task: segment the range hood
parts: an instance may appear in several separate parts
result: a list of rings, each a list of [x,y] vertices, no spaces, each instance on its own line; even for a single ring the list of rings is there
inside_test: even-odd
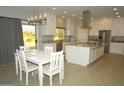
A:
[[[91,17],[91,12],[89,10],[85,10],[84,12],[83,10],[83,28],[84,28],[88,29],[92,27],[90,25]]]

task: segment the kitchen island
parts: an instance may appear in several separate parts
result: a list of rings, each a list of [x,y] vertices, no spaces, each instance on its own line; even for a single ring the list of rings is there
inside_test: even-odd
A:
[[[80,44],[77,44],[73,45],[67,45],[66,48],[66,58],[67,62],[76,64],[84,66],[86,66],[90,64],[96,60],[104,55],[104,46],[100,45],[96,46],[92,45]]]

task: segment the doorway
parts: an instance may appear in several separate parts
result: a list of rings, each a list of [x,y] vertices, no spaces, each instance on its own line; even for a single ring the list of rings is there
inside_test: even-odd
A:
[[[99,43],[102,43],[104,46],[104,53],[109,53],[110,47],[110,42],[111,30],[99,30]]]

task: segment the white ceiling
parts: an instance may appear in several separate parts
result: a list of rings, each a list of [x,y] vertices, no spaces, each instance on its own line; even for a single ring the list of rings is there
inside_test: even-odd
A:
[[[83,15],[83,11],[86,10],[90,10],[91,12],[91,17],[95,18],[93,19],[104,17],[116,17],[115,12],[114,10],[113,12],[113,8],[116,8],[114,7],[118,8],[118,12],[120,12],[120,16],[123,17],[124,17],[124,6],[39,6],[39,11],[44,12],[48,12],[55,13],[57,17],[60,17],[65,16],[65,18],[70,17],[74,17],[71,15],[75,14],[76,15],[75,18],[77,18]],[[34,6],[0,6],[0,16],[14,17],[15,18],[27,19],[33,15]],[[65,9],[67,11],[69,12],[66,14],[64,14]],[[55,10],[51,9],[54,7],[57,9]],[[36,6],[35,7],[36,9]]]

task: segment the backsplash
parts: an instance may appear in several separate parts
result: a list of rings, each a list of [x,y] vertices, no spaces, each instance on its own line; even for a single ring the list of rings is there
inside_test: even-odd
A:
[[[54,40],[54,35],[41,35],[41,41],[45,43],[50,42],[54,42],[53,38]],[[64,41],[68,42],[72,42],[75,41],[75,37],[71,35],[68,35],[64,36]]]
[[[111,38],[111,42],[124,43],[124,36],[112,36]],[[96,35],[90,35],[88,40],[91,41],[98,41],[98,36]]]
[[[124,36],[112,36],[111,38],[111,42],[113,42],[124,43]]]
[[[53,42],[54,35],[43,35],[41,36],[42,38],[42,42],[46,43],[47,42]]]
[[[89,41],[98,41],[98,36],[96,35],[90,35],[88,38]]]

